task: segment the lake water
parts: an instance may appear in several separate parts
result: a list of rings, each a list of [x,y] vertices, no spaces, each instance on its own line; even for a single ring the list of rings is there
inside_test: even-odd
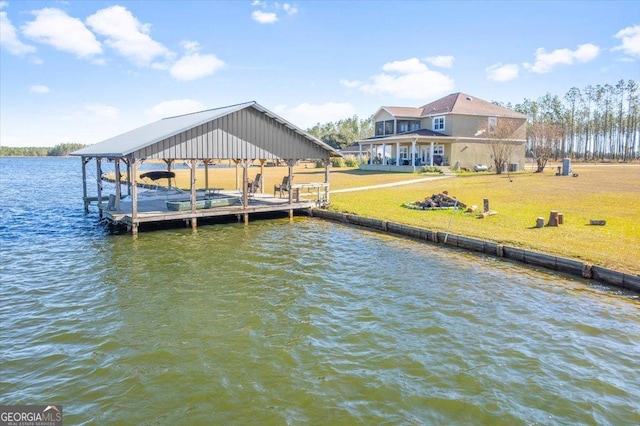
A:
[[[73,158],[0,159],[0,404],[63,404],[65,424],[341,424],[640,425],[640,303],[637,298],[572,279],[500,261],[309,218],[301,218],[199,227],[196,234],[185,228],[141,233],[138,237],[107,235],[94,214],[83,215],[80,160]]]

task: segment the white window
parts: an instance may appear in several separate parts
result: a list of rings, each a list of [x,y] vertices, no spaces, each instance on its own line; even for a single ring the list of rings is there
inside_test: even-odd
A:
[[[495,134],[497,125],[497,117],[488,117],[488,133],[491,134]]]
[[[443,116],[441,117],[437,117],[433,118],[433,129],[434,131],[443,130],[445,129],[445,117]]]

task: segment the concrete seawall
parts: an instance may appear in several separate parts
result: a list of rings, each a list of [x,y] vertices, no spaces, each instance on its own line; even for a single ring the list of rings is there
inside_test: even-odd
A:
[[[430,230],[403,224],[364,217],[317,208],[313,208],[310,212],[312,216],[334,221],[366,228],[434,243],[486,254],[541,267],[575,276],[594,280],[600,283],[640,293],[640,276],[623,273],[581,261],[504,245],[490,241],[437,231]]]

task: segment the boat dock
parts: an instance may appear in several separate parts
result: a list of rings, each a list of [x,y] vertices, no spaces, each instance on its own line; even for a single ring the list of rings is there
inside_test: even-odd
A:
[[[72,153],[82,159],[83,199],[86,214],[91,203],[96,202],[101,218],[111,224],[126,225],[132,234],[136,235],[141,224],[184,220],[195,230],[199,218],[227,216],[235,215],[247,225],[251,214],[278,212],[287,212],[291,218],[295,212],[329,204],[329,175],[330,159],[342,156],[333,148],[253,101],[245,103],[166,118],[119,135]],[[235,163],[237,170],[242,169],[242,178],[235,191],[226,191],[222,188],[209,188],[209,163],[224,160]],[[292,168],[301,161],[313,161],[324,166],[324,182],[292,184]],[[280,184],[274,185],[274,195],[265,194],[262,179],[266,162],[286,163],[287,171]],[[171,182],[176,177],[171,166],[181,161],[190,168],[188,190],[176,189]],[[121,183],[115,185],[115,194],[103,194],[102,161],[114,163],[115,171],[112,181]],[[87,187],[87,164],[95,160],[96,196],[90,196]],[[146,160],[165,162],[166,170],[138,172]],[[204,164],[204,189],[196,187],[196,169]],[[261,171],[252,181],[248,176],[248,169],[255,166],[258,161]],[[167,186],[153,185],[151,189],[144,179],[155,181],[167,179]]]
[[[242,191],[217,190],[215,195],[205,196],[202,190],[198,192],[195,210],[191,208],[190,193],[184,192],[177,192],[157,195],[151,194],[147,196],[139,194],[137,205],[137,212],[134,218],[132,201],[130,197],[126,197],[120,201],[118,209],[115,206],[113,194],[108,203],[99,203],[98,207],[101,218],[111,225],[119,226],[126,226],[128,231],[136,233],[140,225],[156,222],[170,222],[183,221],[195,230],[198,219],[229,216],[236,216],[237,220],[248,222],[250,215],[256,214],[281,212],[293,217],[296,212],[308,212],[311,208],[323,205],[323,198],[301,198],[292,194],[292,199],[258,193],[249,198],[246,207],[242,204]],[[178,210],[170,208],[173,204],[186,204],[186,209]],[[227,199],[235,201],[218,205],[217,201]]]

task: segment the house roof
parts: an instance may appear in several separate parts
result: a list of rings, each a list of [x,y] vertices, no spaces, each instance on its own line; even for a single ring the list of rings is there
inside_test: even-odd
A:
[[[341,153],[358,153],[360,150],[360,144],[357,142],[355,142],[350,145],[340,150]]]
[[[387,139],[409,138],[424,137],[438,137],[454,139],[453,137],[445,134],[427,129],[418,129],[420,130],[411,131],[400,133],[381,136],[375,136],[357,141],[364,143],[368,141],[372,142]]]
[[[449,113],[476,115],[485,115],[520,118],[526,118],[526,116],[510,109],[502,107],[493,103],[477,98],[471,96],[461,92],[457,92],[449,95],[432,102],[421,107],[422,111],[422,116],[429,116],[438,114]]]
[[[395,117],[418,118],[420,118],[422,113],[422,109],[413,107],[401,107],[388,106],[384,107],[381,107]]]
[[[309,158],[323,158],[327,156],[341,156],[338,152],[328,145],[253,101],[244,103],[166,118],[129,131],[72,153],[71,155],[86,157],[123,157],[131,155],[137,158],[160,158],[164,159],[187,158],[206,159],[263,158],[267,159],[278,158],[292,159]]]
[[[381,108],[395,117],[410,118],[420,118],[449,113],[471,115],[478,115],[519,118],[526,118],[526,116],[517,112],[469,95],[461,92],[457,92],[436,100],[420,107],[401,107],[385,106]]]

